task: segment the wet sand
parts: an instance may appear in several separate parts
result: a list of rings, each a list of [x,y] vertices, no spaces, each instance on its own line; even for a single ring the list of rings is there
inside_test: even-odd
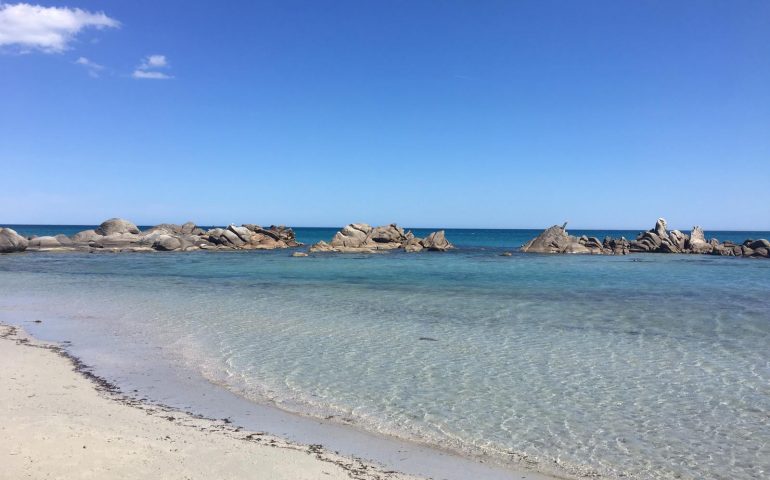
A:
[[[318,445],[303,445],[286,441],[262,432],[245,431],[224,421],[207,419],[192,414],[133,400],[120,394],[108,383],[90,375],[83,365],[56,346],[34,340],[18,328],[0,325],[0,418],[0,452],[4,478],[169,478],[202,479],[214,478],[261,479],[416,479],[416,477],[388,471],[369,463],[335,454]]]

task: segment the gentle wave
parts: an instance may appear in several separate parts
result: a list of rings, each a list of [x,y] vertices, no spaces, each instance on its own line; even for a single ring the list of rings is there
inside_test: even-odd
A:
[[[770,276],[767,262],[730,258],[651,255],[640,257],[553,257],[530,255],[503,257],[477,249],[443,255],[291,258],[284,252],[224,255],[45,255],[4,257],[0,263],[0,301],[8,308],[13,301],[55,306],[95,338],[121,339],[113,354],[126,359],[139,349],[154,362],[195,368],[212,381],[255,401],[269,401],[286,410],[336,420],[383,433],[546,471],[612,478],[758,478],[770,469],[770,363],[766,352],[770,333]]]

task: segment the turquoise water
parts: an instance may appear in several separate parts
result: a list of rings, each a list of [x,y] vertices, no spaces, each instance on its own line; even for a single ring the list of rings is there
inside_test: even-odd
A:
[[[446,229],[447,236],[454,244],[468,248],[490,248],[511,249],[519,247],[543,231],[539,229],[519,229],[515,230],[493,229]],[[0,224],[0,227],[10,227],[25,236],[41,236],[63,234],[70,236],[84,230],[95,229],[98,225],[24,225]],[[341,227],[294,227],[298,240],[308,245],[322,240],[329,241]],[[715,237],[722,241],[728,240],[740,244],[747,239],[770,238],[770,232],[756,231],[706,231],[706,239]],[[602,240],[607,236],[618,238],[623,236],[629,239],[635,239],[643,229],[635,230],[589,230],[569,229],[570,234],[594,236]],[[426,236],[438,228],[413,228],[412,230],[418,238]],[[138,226],[144,231],[151,226]],[[201,226],[206,230],[215,226]],[[685,234],[690,232],[684,229]]]
[[[663,479],[750,479],[767,477],[770,465],[770,262],[765,260],[678,255],[583,256],[497,255],[531,238],[533,231],[449,231],[447,237],[463,248],[448,253],[291,257],[288,251],[168,254],[29,254],[0,256],[0,311],[51,312],[44,324],[59,331],[120,340],[119,353],[163,351],[157,359],[197,371],[211,381],[256,402],[270,402],[290,411],[337,419],[373,431],[441,446],[463,453],[579,477]],[[329,239],[331,231],[297,229],[300,240],[310,242],[313,233]]]

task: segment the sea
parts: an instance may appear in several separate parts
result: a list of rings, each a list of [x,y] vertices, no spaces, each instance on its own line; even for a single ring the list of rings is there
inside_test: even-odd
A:
[[[695,255],[635,254],[624,256],[538,255],[516,251],[539,230],[447,229],[446,236],[458,248],[448,252],[291,256],[292,250],[223,252],[91,254],[85,253],[32,253],[0,255],[0,321],[18,324],[41,338],[58,341],[131,395],[184,408],[226,411],[221,405],[207,404],[201,389],[183,386],[205,384],[246,404],[265,406],[292,416],[440,451],[501,469],[533,471],[564,478],[651,479],[770,479],[770,264],[769,260]],[[72,234],[95,226],[9,226],[24,235]],[[298,240],[308,244],[332,237],[337,228],[295,228]],[[748,238],[770,238],[770,232],[706,232],[706,236],[739,243]],[[640,231],[576,231],[572,234],[635,238]],[[429,230],[413,229],[419,237]]]

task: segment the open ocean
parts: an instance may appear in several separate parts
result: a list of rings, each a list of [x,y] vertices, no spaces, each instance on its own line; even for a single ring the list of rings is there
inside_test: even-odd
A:
[[[652,479],[757,479],[770,477],[770,260],[693,255],[555,256],[516,253],[502,258],[541,231],[537,230],[448,230],[446,237],[459,248],[447,253],[290,256],[291,251],[211,252],[134,254],[37,253],[0,256],[0,320],[42,319],[42,324],[21,323],[26,329],[51,339],[71,340],[73,353],[87,357],[110,356],[116,364],[134,365],[138,355],[160,382],[167,368],[192,372],[253,402],[273,404],[285,410],[354,425],[362,429],[437,446],[466,455],[568,476]],[[11,226],[23,235],[73,233],[93,226]],[[331,237],[336,229],[296,228],[298,240],[307,244]],[[706,236],[741,242],[747,238],[770,238],[770,232],[706,232]],[[569,231],[574,234],[636,237],[639,231]]]

